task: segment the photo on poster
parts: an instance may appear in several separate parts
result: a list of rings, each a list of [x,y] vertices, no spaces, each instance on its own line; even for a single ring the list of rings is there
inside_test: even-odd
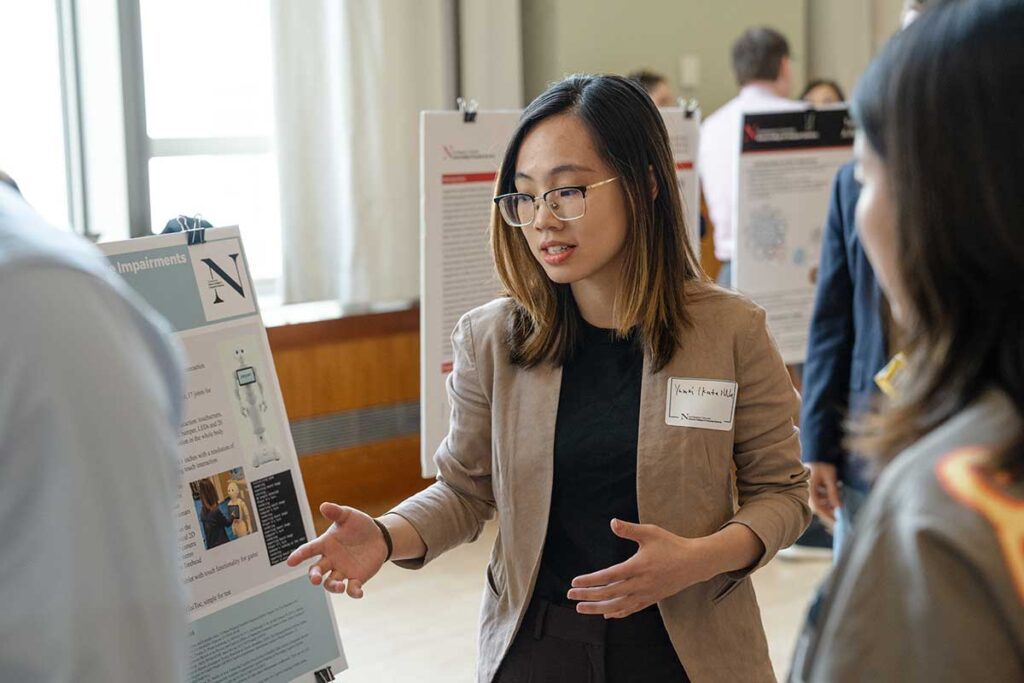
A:
[[[266,465],[282,462],[283,442],[268,402],[273,390],[260,340],[252,334],[219,343],[220,360],[232,405],[235,410],[243,461],[245,465],[257,470]]]
[[[243,468],[239,467],[212,476],[189,482],[193,504],[206,550],[210,550],[258,531],[257,517],[254,513],[251,493]]]

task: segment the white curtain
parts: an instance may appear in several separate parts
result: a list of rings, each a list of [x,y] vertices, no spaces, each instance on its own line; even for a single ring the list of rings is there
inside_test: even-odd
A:
[[[419,293],[418,264],[418,111],[446,107],[454,100],[453,10],[450,0],[272,0],[275,48],[276,147],[280,177],[284,262],[283,292],[285,303],[331,299],[347,304],[369,304],[415,298]]]
[[[275,58],[276,148],[280,177],[284,272],[282,287],[285,303],[335,299],[345,306],[383,303],[416,298],[419,292],[419,111],[454,108],[459,71],[463,80],[463,92],[488,109],[522,106],[520,0],[304,0],[271,0]],[[456,28],[461,49],[456,50]]]
[[[462,0],[459,5],[461,96],[477,101],[481,109],[514,109],[523,107],[523,68],[521,16],[520,0]]]

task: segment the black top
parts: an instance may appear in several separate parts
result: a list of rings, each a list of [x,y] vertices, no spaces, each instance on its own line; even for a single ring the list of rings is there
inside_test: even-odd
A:
[[[609,525],[613,518],[638,523],[636,464],[643,354],[634,334],[629,339],[615,339],[612,331],[594,327],[584,322],[582,341],[574,355],[563,367],[555,433],[553,485],[549,521],[535,596],[557,604],[574,605],[566,596],[575,577],[603,569],[627,560],[636,553],[637,543],[614,536]]]
[[[204,508],[200,516],[204,529],[207,550],[212,549],[218,546],[226,543],[230,540],[226,533],[225,528],[232,526],[232,521],[225,516],[219,506],[208,509]]]

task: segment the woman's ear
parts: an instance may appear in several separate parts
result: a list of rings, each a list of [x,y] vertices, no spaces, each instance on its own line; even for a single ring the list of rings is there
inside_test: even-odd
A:
[[[648,165],[648,178],[651,189],[651,197],[652,201],[656,200],[659,190],[654,172],[653,165]]]

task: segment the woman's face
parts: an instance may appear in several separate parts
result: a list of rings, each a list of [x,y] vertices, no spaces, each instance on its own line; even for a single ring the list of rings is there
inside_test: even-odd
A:
[[[522,230],[532,253],[552,281],[562,284],[572,284],[587,280],[617,283],[627,231],[627,213],[625,193],[621,179],[586,191],[586,214],[579,219],[568,221],[558,220],[543,201],[538,201],[534,222],[529,226],[508,229]],[[585,186],[613,178],[619,175],[597,153],[590,135],[582,122],[571,113],[547,118],[529,132],[521,144],[517,158],[515,183],[516,191],[540,197],[550,189],[568,186]]]
[[[660,108],[667,107],[673,107],[676,103],[676,99],[670,86],[664,81],[660,81],[650,90],[649,94],[656,106]]]
[[[841,99],[835,89],[827,84],[819,84],[806,93],[803,99],[818,108],[841,103]]]
[[[866,253],[878,278],[879,283],[888,298],[894,319],[898,322],[904,320],[904,311],[902,291],[902,274],[897,253],[896,210],[887,166],[862,133],[858,132],[855,139],[854,150],[856,160],[855,175],[862,186],[856,209],[856,219],[857,229]]]

